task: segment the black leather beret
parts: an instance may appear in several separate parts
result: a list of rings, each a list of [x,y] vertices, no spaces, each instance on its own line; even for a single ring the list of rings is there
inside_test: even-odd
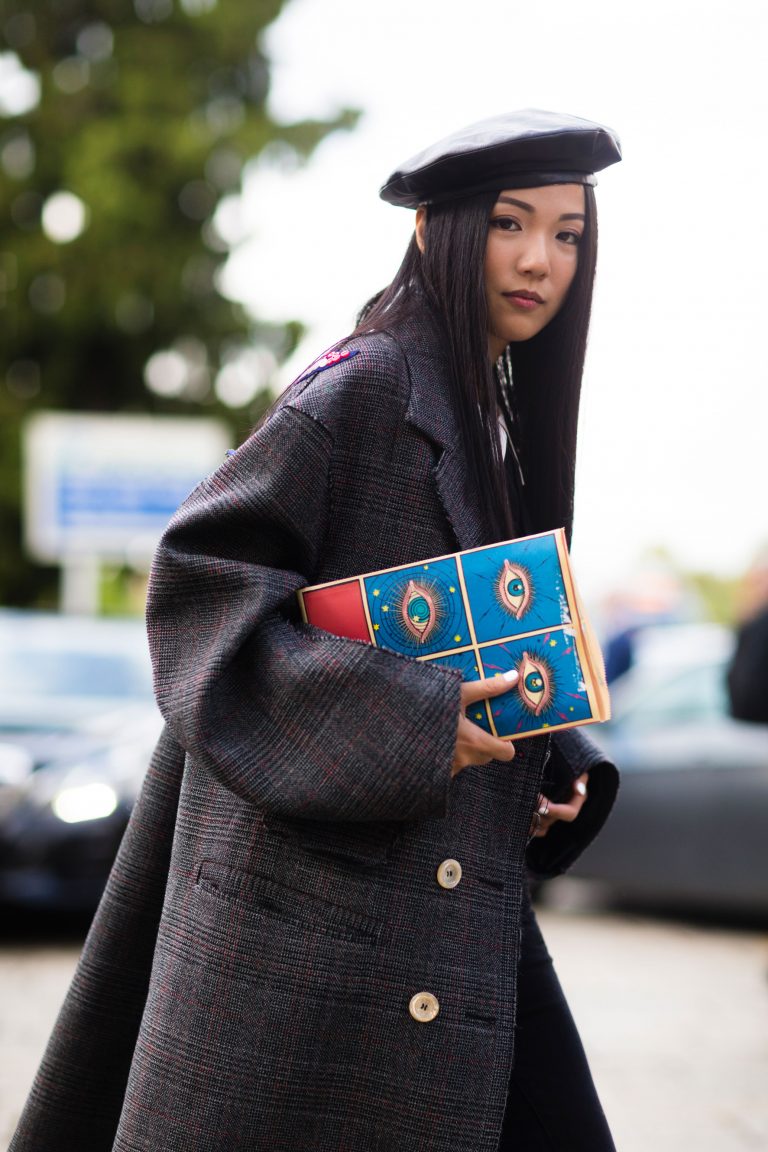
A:
[[[487,190],[530,187],[564,183],[595,184],[594,173],[620,160],[621,152],[618,137],[610,128],[578,117],[535,109],[523,109],[475,123],[443,139],[409,159],[394,172],[380,190],[381,199],[397,205],[415,207],[423,203],[443,202]]]

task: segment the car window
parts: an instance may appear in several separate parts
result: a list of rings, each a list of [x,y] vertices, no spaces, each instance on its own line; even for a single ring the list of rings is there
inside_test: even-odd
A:
[[[125,628],[85,621],[76,628],[59,623],[34,618],[29,621],[14,621],[14,626],[0,630],[0,700],[36,696],[51,698],[81,697],[147,699],[152,695],[151,670],[145,637],[141,626]]]
[[[663,675],[657,675],[652,683],[647,683],[641,687],[628,683],[626,693],[620,698],[616,718],[623,728],[635,730],[658,728],[708,719],[726,714],[727,702],[724,668],[720,663],[693,666]]]
[[[51,651],[47,652],[38,651],[24,654],[12,653],[0,659],[0,694],[23,695],[37,693],[46,696],[143,697],[151,695],[151,682],[146,669],[139,662],[123,656],[113,656],[97,653]]]

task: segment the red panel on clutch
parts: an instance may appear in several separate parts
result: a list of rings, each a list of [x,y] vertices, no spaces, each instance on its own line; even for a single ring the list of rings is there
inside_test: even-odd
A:
[[[351,580],[339,584],[304,592],[303,598],[307,619],[311,624],[340,636],[372,642],[364,609],[362,595],[359,581]]]

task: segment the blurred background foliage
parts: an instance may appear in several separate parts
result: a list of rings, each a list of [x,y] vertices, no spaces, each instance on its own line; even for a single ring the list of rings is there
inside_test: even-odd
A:
[[[217,226],[217,215],[239,191],[245,163],[293,164],[307,157],[326,133],[353,125],[357,114],[343,110],[335,120],[276,124],[266,111],[270,65],[260,47],[260,33],[281,12],[282,0],[41,0],[34,3],[4,0],[0,9],[0,62],[7,77],[33,93],[22,108],[0,97],[0,496],[0,602],[19,605],[55,603],[58,573],[32,564],[22,551],[20,501],[20,430],[24,417],[36,409],[188,413],[225,416],[239,440],[271,401],[270,379],[277,364],[294,350],[301,324],[288,316],[284,325],[264,325],[218,292],[218,277],[230,247]]]

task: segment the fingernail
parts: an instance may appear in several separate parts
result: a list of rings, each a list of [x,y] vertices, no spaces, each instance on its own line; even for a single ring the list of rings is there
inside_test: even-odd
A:
[[[576,791],[582,796],[587,796],[587,788],[586,784],[582,781],[578,781],[575,786]]]
[[[516,681],[519,677],[518,669],[510,669],[502,674],[502,677],[505,681],[512,682]]]

